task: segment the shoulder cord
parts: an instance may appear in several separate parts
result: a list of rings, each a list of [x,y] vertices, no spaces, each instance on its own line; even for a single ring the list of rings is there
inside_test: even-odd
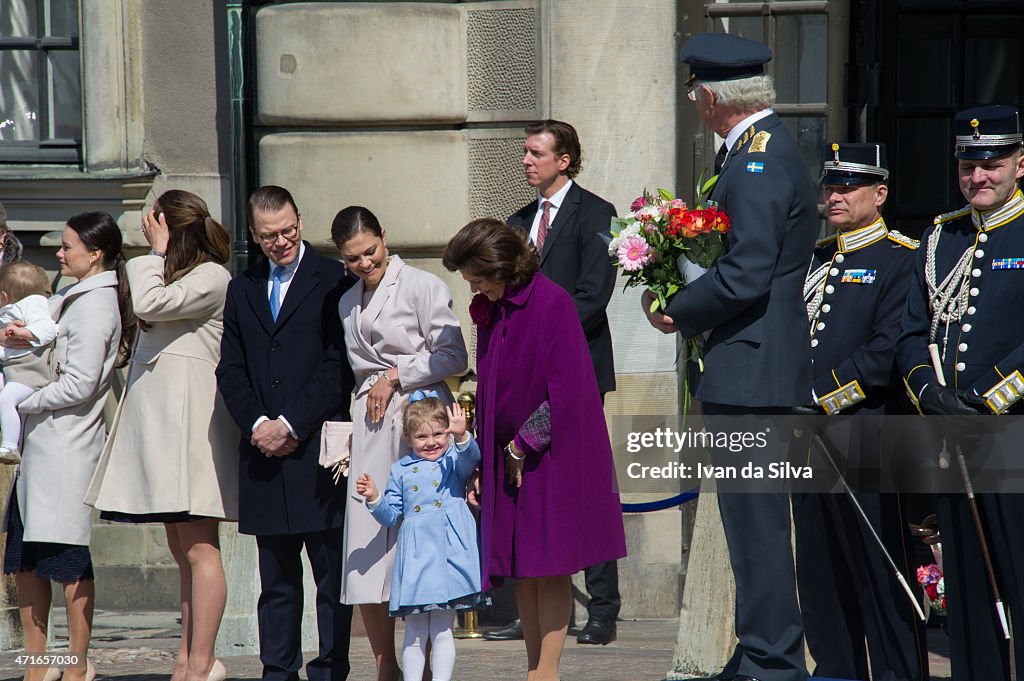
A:
[[[824,290],[824,282],[831,265],[831,261],[827,261],[815,270],[812,263],[809,267],[805,280],[803,294],[806,305],[807,313],[810,324],[810,332],[813,336],[813,331],[820,314]]]
[[[926,249],[926,263],[925,276],[930,308],[932,312],[929,334],[929,343],[935,343],[940,322],[945,322],[945,331],[942,350],[942,357],[944,361],[950,324],[960,321],[968,307],[970,267],[974,249],[973,244],[968,247],[941,283],[937,284],[936,261],[937,248],[942,231],[941,227],[934,230],[928,239]]]

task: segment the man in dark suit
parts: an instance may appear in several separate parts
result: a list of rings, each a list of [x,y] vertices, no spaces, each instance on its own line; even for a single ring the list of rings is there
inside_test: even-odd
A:
[[[611,335],[606,309],[614,289],[616,274],[607,250],[608,242],[602,237],[609,233],[611,219],[617,214],[612,204],[579,186],[573,179],[581,169],[582,152],[576,129],[568,123],[547,119],[526,127],[523,164],[528,184],[537,190],[537,198],[508,218],[508,224],[528,232],[541,257],[541,272],[568,292],[573,298],[589,347],[602,400],[605,394],[616,388]],[[590,597],[587,623],[576,637],[580,644],[607,644],[616,639],[616,621],[621,605],[618,583],[617,562],[611,561],[585,569],[586,588]],[[517,620],[508,626],[485,634],[491,640],[522,639],[521,628]]]
[[[268,258],[231,280],[225,306],[221,361],[217,369],[219,390],[243,434],[240,443],[239,532],[256,535],[261,583],[258,611],[260,650],[264,680],[297,681],[301,665],[300,628],[303,605],[301,551],[305,546],[316,584],[319,654],[306,666],[309,681],[342,681],[347,678],[351,607],[340,603],[340,552],[345,494],[335,486],[330,472],[318,465],[320,428],[327,418],[349,419],[349,398],[354,382],[345,354],[337,302],[350,284],[340,263],[324,257],[302,239],[300,214],[288,190],[268,185],[255,191],[249,202],[250,231]]]
[[[821,183],[826,219],[836,233],[818,243],[804,286],[813,366],[814,390],[807,413],[873,416],[868,419],[831,419],[827,428],[834,443],[849,443],[846,460],[850,485],[857,486],[856,471],[879,471],[883,458],[890,461],[894,443],[878,436],[882,414],[905,414],[903,386],[895,367],[895,345],[919,242],[888,228],[880,212],[886,199],[889,173],[884,145],[869,143],[834,143],[826,147]],[[815,674],[826,678],[865,679],[869,678],[893,681],[920,681],[929,678],[923,628],[883,553],[847,495],[802,493],[793,495],[798,587],[808,649],[817,664]],[[909,563],[911,542],[902,495],[874,490],[858,492],[856,498],[909,584],[917,581]],[[874,486],[867,478],[861,484]]]
[[[762,430],[769,427],[768,447],[759,455],[771,460],[784,456],[780,429],[760,421],[805,403],[813,385],[802,286],[818,228],[817,194],[798,147],[771,108],[775,95],[771,78],[763,74],[763,65],[772,58],[768,47],[729,34],[697,34],[684,43],[680,58],[691,67],[687,93],[705,124],[726,140],[719,152],[722,165],[710,197],[731,219],[726,252],[711,268],[668,301],[667,314],[649,311],[652,295],[645,292],[643,306],[651,324],[666,333],[680,332],[688,338],[709,332],[696,396],[701,402],[711,430],[736,430],[736,416]],[[721,484],[718,500],[736,583],[736,631],[739,643],[721,678],[748,681],[804,681],[806,674],[802,645],[802,622],[797,604],[790,536],[790,498],[784,487],[760,487],[761,493],[728,493]]]

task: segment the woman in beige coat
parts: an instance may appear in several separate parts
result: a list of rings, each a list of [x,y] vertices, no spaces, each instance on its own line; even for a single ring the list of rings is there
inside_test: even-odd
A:
[[[85,501],[102,511],[101,518],[121,522],[164,522],[169,548],[179,567],[183,632],[172,681],[212,681],[225,678],[225,667],[214,658],[214,645],[225,605],[226,587],[218,540],[219,521],[237,519],[237,431],[217,390],[214,372],[219,359],[224,301],[230,275],[223,265],[229,257],[229,234],[209,214],[204,200],[189,192],[174,190],[162,194],[144,220],[143,231],[152,248],[151,254],[132,259],[125,266],[140,330],[114,425]]]
[[[402,439],[402,410],[409,394],[418,389],[436,390],[447,404],[454,401],[444,379],[467,370],[468,356],[457,317],[452,310],[451,290],[436,276],[405,264],[398,256],[389,256],[384,234],[376,217],[366,208],[352,206],[339,212],[332,223],[332,239],[341,253],[344,263],[360,280],[341,297],[340,310],[348,357],[357,381],[352,411],[354,426],[342,555],[342,602],[358,604],[376,660],[379,681],[396,681],[400,674],[394,647],[394,620],[387,615],[397,529],[383,527],[372,517],[354,483],[365,472],[376,480],[387,480],[391,466],[409,451]]]
[[[50,360],[52,381],[19,404],[19,411],[26,416],[22,463],[7,510],[4,573],[15,575],[26,652],[40,654],[46,652],[48,620],[52,596],[51,580],[63,584],[70,634],[69,651],[85,658],[90,640],[95,591],[89,544],[91,536],[91,511],[82,501],[105,439],[103,408],[116,358],[126,356],[133,330],[131,307],[122,275],[124,263],[121,232],[112,217],[104,213],[85,213],[69,219],[58,255],[61,275],[76,278],[79,282],[56,293],[50,301],[51,314],[60,327]],[[17,348],[25,332],[14,323],[0,332],[3,344]],[[65,681],[81,681],[88,673],[85,667],[69,667],[64,674]],[[48,670],[44,668],[26,668],[25,681],[39,681]],[[89,678],[95,674],[89,665]]]

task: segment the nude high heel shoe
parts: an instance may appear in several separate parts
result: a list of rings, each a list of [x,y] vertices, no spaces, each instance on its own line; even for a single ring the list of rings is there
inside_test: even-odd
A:
[[[95,668],[91,661],[87,659],[86,662],[86,672],[85,677],[86,681],[94,681],[97,673]]]
[[[218,658],[214,663],[207,677],[207,681],[225,681],[227,677],[227,671],[222,662]]]
[[[46,673],[43,678],[43,681],[58,681],[62,675],[61,669],[57,667],[49,667]]]

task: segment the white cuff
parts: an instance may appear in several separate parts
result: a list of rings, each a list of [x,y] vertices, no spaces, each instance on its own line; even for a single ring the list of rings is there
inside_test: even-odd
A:
[[[300,439],[292,426],[288,421],[283,415],[279,415],[278,420],[285,424],[289,431],[289,432],[294,439],[298,440]]]
[[[366,504],[367,508],[371,511],[375,509],[382,503],[383,495],[378,491],[377,497],[372,501],[367,500]]]
[[[251,428],[251,432],[255,432],[259,425],[264,422],[270,420],[268,416],[264,415],[256,420]]]

